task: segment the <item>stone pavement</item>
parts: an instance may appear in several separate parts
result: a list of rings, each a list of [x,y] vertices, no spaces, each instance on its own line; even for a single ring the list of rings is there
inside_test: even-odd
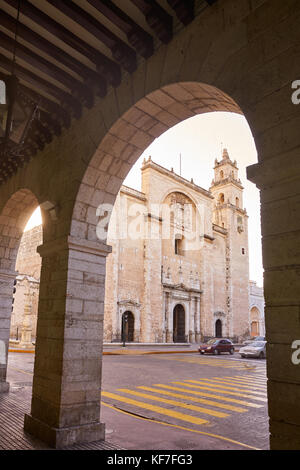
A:
[[[49,446],[25,433],[23,429],[24,415],[30,412],[30,406],[32,389],[31,388],[31,382],[24,382],[23,384],[19,382],[15,387],[12,383],[10,393],[0,394],[0,450],[53,450]],[[100,441],[96,442],[71,446],[66,450],[122,450],[117,446],[106,442]]]

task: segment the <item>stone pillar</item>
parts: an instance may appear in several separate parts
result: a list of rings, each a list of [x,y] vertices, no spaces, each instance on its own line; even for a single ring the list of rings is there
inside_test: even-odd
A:
[[[195,318],[194,313],[195,302],[195,298],[191,297],[189,303],[189,341],[190,343],[194,343],[195,341],[195,326],[194,322]]]
[[[30,290],[30,285],[28,281],[28,288],[24,295],[25,299],[24,300],[24,310],[22,327],[21,336],[21,340],[19,346],[20,348],[25,349],[30,349],[33,347],[32,340],[32,308]]]
[[[166,338],[166,342],[168,343],[172,343],[173,341],[173,312],[172,312],[170,307],[171,301],[170,296],[171,298],[171,294],[168,292],[166,295],[167,315],[167,323]]]
[[[200,343],[201,341],[201,335],[203,335],[204,328],[203,330],[203,325],[201,325],[201,297],[196,297],[195,301],[196,305],[196,326],[195,339],[196,343]]]
[[[12,309],[12,305],[14,281],[18,272],[6,270],[1,270],[0,273],[0,343],[0,393],[9,391],[9,384],[6,380],[7,372],[8,348],[9,344],[10,330],[10,322]]]
[[[140,312],[138,308],[137,308],[133,310],[134,314],[134,321],[135,319],[134,328],[134,342],[140,342],[140,334],[141,330],[140,317]]]
[[[300,368],[299,359],[300,321],[300,252],[299,248],[300,226],[300,200],[299,196],[300,180],[300,169],[299,146],[288,154],[281,154],[248,168],[248,179],[254,182],[260,190],[261,204],[264,280],[265,312],[267,348],[268,404],[270,423],[270,446],[272,450],[293,450],[300,449],[300,409],[298,405],[300,398]],[[292,131],[297,128],[291,123],[287,129]],[[285,142],[289,142],[289,135],[285,135]],[[298,130],[295,135],[299,136]]]
[[[100,424],[100,401],[103,334],[104,290],[106,257],[111,248],[101,243],[67,237],[43,245],[37,249],[42,258],[39,306],[31,415],[25,415],[25,431],[46,442],[52,447],[60,448],[72,445],[76,443],[103,440],[105,436],[104,424]]]

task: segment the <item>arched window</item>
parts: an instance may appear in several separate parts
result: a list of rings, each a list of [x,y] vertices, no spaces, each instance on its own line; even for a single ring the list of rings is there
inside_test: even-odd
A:
[[[240,198],[236,197],[236,207],[240,208],[239,207],[239,199]]]
[[[224,173],[222,169],[220,172],[220,179],[224,179]]]
[[[219,203],[222,204],[223,204],[225,200],[224,195],[223,193],[220,193],[219,198]]]

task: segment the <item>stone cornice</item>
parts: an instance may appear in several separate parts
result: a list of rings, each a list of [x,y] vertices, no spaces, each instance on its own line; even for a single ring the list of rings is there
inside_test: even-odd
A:
[[[0,280],[1,278],[4,279],[4,278],[11,279],[15,279],[18,274],[18,271],[14,271],[2,269],[0,269]]]
[[[63,250],[71,250],[78,251],[105,257],[112,252],[112,247],[104,243],[74,238],[76,237],[66,236],[58,239],[44,244],[37,247],[37,252],[43,257],[59,252]]]
[[[240,180],[237,180],[231,177],[228,177],[218,182],[215,182],[211,185],[210,190],[211,192],[211,189],[215,189],[216,187],[220,187],[225,186],[229,184],[232,184],[236,186],[240,189],[243,190],[244,188],[242,185]]]
[[[211,192],[207,190],[186,179],[172,171],[165,168],[156,163],[151,160],[147,160],[143,165],[141,169],[141,171],[143,171],[149,168],[150,168],[166,176],[170,177],[174,180],[199,193],[211,199],[215,198],[211,195]]]
[[[118,301],[117,304],[121,306],[126,306],[128,305],[133,306],[138,308],[142,305],[141,304],[136,302],[132,300],[120,300],[122,301]]]
[[[122,185],[120,191],[121,192],[125,194],[143,201],[147,201],[147,199],[145,193],[143,193],[132,188]]]
[[[265,189],[275,184],[284,184],[292,181],[299,180],[300,164],[299,155],[295,153],[295,155],[289,155],[281,154],[268,160],[247,167],[247,178],[254,183],[260,189]]]
[[[203,292],[202,290],[185,286],[183,283],[179,284],[174,284],[162,283],[163,287],[171,290],[175,290],[187,292],[192,292],[200,294]]]
[[[228,234],[228,230],[216,224],[213,224],[212,226],[213,230],[224,235],[227,235]]]

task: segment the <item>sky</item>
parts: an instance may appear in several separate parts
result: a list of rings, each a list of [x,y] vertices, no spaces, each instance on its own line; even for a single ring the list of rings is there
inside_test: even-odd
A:
[[[227,148],[231,160],[237,160],[239,171],[239,176],[244,187],[244,206],[249,217],[248,224],[249,246],[250,279],[256,281],[259,286],[263,286],[263,279],[259,192],[255,185],[247,180],[246,175],[247,166],[257,163],[257,154],[255,144],[248,124],[245,117],[234,113],[222,112],[213,112],[196,116],[186,120],[173,127],[158,138],[148,147],[138,160],[124,181],[124,184],[137,190],[141,190],[141,168],[143,159],[151,156],[153,161],[168,169],[174,168],[175,173],[180,174],[180,152],[181,154],[181,176],[189,180],[193,177],[194,183],[208,190],[214,175],[213,169],[215,158],[221,160],[222,148]],[[41,223],[39,208],[33,215],[25,229],[27,230]]]

